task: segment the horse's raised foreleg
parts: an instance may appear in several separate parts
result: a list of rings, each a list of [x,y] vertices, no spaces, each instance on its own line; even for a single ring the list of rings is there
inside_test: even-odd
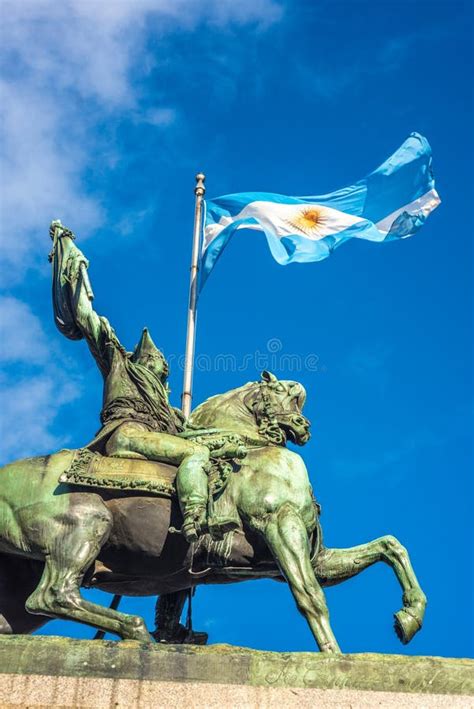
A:
[[[329,615],[323,591],[317,581],[311,564],[309,543],[307,530],[300,516],[290,503],[286,503],[281,508],[270,515],[263,531],[264,538],[288,583],[300,611],[305,617],[322,652],[341,652],[329,623]]]
[[[375,563],[382,561],[392,567],[403,591],[403,609],[395,613],[395,629],[401,642],[405,644],[409,642],[422,625],[426,604],[426,598],[419,584],[410,562],[408,552],[395,537],[388,535],[365,544],[345,549],[328,549],[324,548],[316,558],[314,569],[317,577],[323,586],[336,584],[351,578]]]
[[[38,586],[26,601],[25,607],[28,612],[67,620],[74,620],[118,635],[122,638],[148,641],[152,640],[141,617],[128,615],[84,600],[80,593],[80,586],[85,573],[95,560],[104,541],[107,537],[111,526],[111,517],[103,512],[97,513],[88,509],[83,511],[79,510],[63,525],[56,523],[55,534],[50,543],[46,554],[44,571]],[[56,534],[61,525],[63,534]]]

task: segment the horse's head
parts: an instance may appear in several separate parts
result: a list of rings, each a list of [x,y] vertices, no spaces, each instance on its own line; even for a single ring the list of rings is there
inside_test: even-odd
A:
[[[269,440],[279,445],[285,445],[287,439],[298,445],[306,444],[310,437],[310,422],[302,413],[306,397],[306,391],[300,383],[294,381],[280,380],[272,373],[264,371],[261,376],[261,380],[251,387],[244,400],[245,405],[249,411],[253,413],[259,427],[260,434]]]

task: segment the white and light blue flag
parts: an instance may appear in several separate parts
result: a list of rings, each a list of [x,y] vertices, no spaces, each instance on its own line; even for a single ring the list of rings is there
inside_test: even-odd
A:
[[[293,197],[270,193],[252,192],[231,194],[206,201],[203,241],[200,263],[200,289],[229,241],[237,229],[251,229],[264,232],[271,252],[277,262],[284,265],[294,262],[308,262],[319,261],[329,256],[334,249],[349,239],[356,238],[379,242],[406,238],[414,234],[440,202],[435,186],[432,170],[431,148],[425,137],[413,132],[397,151],[380,166],[365,178],[350,186],[325,195]]]

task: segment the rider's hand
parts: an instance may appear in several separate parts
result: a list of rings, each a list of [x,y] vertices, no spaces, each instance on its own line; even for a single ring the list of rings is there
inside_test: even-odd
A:
[[[55,220],[51,222],[49,233],[50,237],[53,241],[55,237],[61,237],[65,236],[69,237],[74,240],[75,236],[71,230],[63,225],[60,220]]]

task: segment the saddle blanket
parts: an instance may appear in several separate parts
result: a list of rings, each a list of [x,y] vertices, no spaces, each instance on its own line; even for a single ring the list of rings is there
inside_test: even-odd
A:
[[[90,487],[98,489],[141,492],[171,499],[177,496],[175,481],[177,470],[174,466],[154,461],[116,457],[107,457],[86,448],[76,450],[70,466],[59,478],[58,482],[73,485]],[[224,466],[219,470],[216,463],[209,486],[208,515],[208,524],[210,533],[217,538],[222,538],[223,531],[242,527],[240,516],[227,488],[227,478],[232,466]]]
[[[175,467],[159,462],[138,459],[115,457],[107,457],[86,449],[78,449],[75,454],[70,467],[59,477],[59,482],[68,484],[106,489],[129,491],[140,491],[170,498],[176,495],[175,480],[177,471]]]

